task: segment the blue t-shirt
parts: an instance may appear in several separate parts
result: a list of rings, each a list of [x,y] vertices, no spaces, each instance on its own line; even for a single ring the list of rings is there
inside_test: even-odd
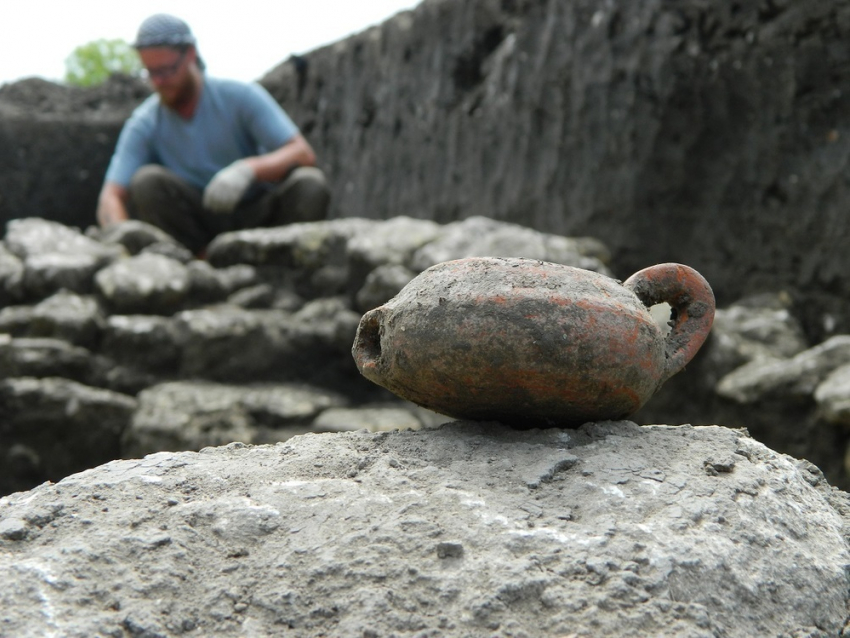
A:
[[[218,171],[236,160],[265,153],[276,149],[292,139],[300,131],[267,91],[257,84],[205,77],[199,102],[193,116],[187,120],[160,103],[159,95],[154,94],[137,107],[122,129],[116,148],[106,173],[105,180],[127,187],[134,173],[145,164],[160,164],[191,184],[203,189]]]

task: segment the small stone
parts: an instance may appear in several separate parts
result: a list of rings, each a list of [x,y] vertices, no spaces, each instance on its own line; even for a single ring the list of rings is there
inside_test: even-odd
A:
[[[0,537],[6,540],[17,541],[24,540],[28,534],[27,524],[24,520],[17,518],[11,518],[0,521]]]
[[[442,542],[437,545],[437,554],[439,559],[454,558],[461,558],[464,554],[464,548],[462,544],[458,542]]]
[[[716,460],[712,457],[707,458],[703,464],[706,472],[712,476],[716,476],[721,473],[731,473],[734,469],[735,465],[735,461],[732,457],[719,460]]]

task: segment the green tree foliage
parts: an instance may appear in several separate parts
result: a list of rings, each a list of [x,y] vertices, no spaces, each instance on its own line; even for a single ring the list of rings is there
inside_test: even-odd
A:
[[[122,39],[100,39],[79,46],[66,58],[65,63],[66,71],[65,82],[71,85],[80,86],[90,86],[102,83],[113,73],[120,72],[135,75],[139,74],[141,70],[141,64],[136,52],[129,43]]]

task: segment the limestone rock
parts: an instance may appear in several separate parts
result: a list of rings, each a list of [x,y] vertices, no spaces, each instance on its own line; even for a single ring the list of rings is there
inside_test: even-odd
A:
[[[833,370],[816,388],[814,396],[821,414],[828,422],[850,426],[850,362]]]
[[[22,260],[24,268],[23,283],[27,295],[38,297],[47,296],[64,288],[82,294],[91,293],[93,277],[98,270],[121,255],[122,249],[108,246],[87,237],[77,230],[52,221],[36,218],[26,218],[9,221],[4,241],[7,248]]]
[[[88,384],[93,377],[93,355],[88,349],[72,345],[67,340],[48,338],[13,338],[7,334],[0,333],[0,378],[21,377],[61,377]]]
[[[0,305],[4,305],[20,301],[23,295],[23,288],[24,266],[22,260],[12,253],[6,248],[4,243],[0,242]]]
[[[180,362],[180,352],[178,344],[177,330],[173,318],[154,315],[112,315],[105,322],[99,352],[116,363],[149,372],[176,375]]]
[[[588,424],[576,431],[547,430],[519,433],[494,424],[452,423],[437,430],[307,435],[273,446],[232,445],[196,453],[160,453],[141,460],[118,461],[0,500],[0,595],[5,633],[80,635],[273,635],[283,630],[299,636],[334,635],[566,636],[570,635],[757,636],[836,636],[846,619],[848,496],[828,487],[814,467],[775,453],[740,432],[718,427],[640,427],[628,422]]]
[[[354,408],[331,408],[322,412],[313,422],[313,430],[317,432],[338,432],[355,431],[364,429],[372,432],[415,429],[443,423],[448,418],[409,404],[399,402],[394,404],[388,403],[370,404],[358,406]]]
[[[350,259],[356,263],[362,263],[370,270],[381,265],[390,264],[398,264],[407,265],[416,250],[438,238],[442,232],[442,226],[431,220],[416,219],[401,215],[389,219],[373,228],[355,235],[348,243],[347,248]]]
[[[104,264],[120,256],[123,251],[103,244],[84,235],[78,230],[53,221],[32,217],[20,219],[15,219],[8,222],[4,241],[8,249],[24,261],[32,257],[40,255],[73,254],[90,254]]]
[[[153,314],[169,314],[179,309],[190,291],[190,277],[186,266],[178,261],[162,255],[149,254],[140,255],[119,261],[97,273],[95,280],[98,291],[116,313],[129,314],[144,311]]]
[[[25,261],[24,286],[29,296],[43,297],[60,290],[66,290],[81,294],[89,294],[92,290],[92,283],[93,277],[100,267],[99,260],[95,255],[88,254],[60,253],[52,254],[39,254],[31,256]]]
[[[131,219],[119,224],[114,224],[104,229],[97,231],[96,236],[97,240],[107,245],[122,245],[131,256],[138,254],[148,247],[157,244],[168,244],[179,246],[178,242],[169,235],[157,227],[139,220]]]
[[[333,385],[338,374],[350,380],[360,380],[349,352],[360,316],[345,308],[340,299],[316,299],[295,313],[274,309],[253,310],[231,305],[223,305],[180,312],[174,318],[178,346],[181,354],[180,375],[186,378],[200,378],[230,383],[269,380],[315,382]]]
[[[218,268],[244,263],[267,271],[275,271],[294,287],[295,291],[308,299],[345,292],[350,274],[346,249],[349,239],[359,233],[369,232],[378,222],[359,218],[350,218],[307,223],[292,224],[284,227],[245,230],[218,236],[208,247],[209,262]]]
[[[415,272],[400,264],[390,264],[379,265],[368,274],[363,285],[356,294],[356,306],[362,313],[384,304],[397,294],[416,276]]]
[[[229,305],[211,307],[180,312],[174,318],[178,342],[181,349],[181,362],[180,373],[189,378],[201,378],[224,381],[247,381],[261,379],[265,376],[273,374],[275,367],[287,365],[287,354],[296,347],[287,338],[292,329],[289,315],[279,311],[253,311]]]
[[[258,284],[258,285],[247,287],[233,293],[227,297],[227,303],[249,309],[267,309],[273,307],[277,297],[274,287],[268,284]]]
[[[721,379],[717,386],[717,393],[721,396],[742,403],[752,403],[772,397],[787,403],[792,403],[810,400],[819,384],[834,370],[850,361],[850,335],[838,335],[789,359],[757,359],[736,369]]]
[[[89,296],[83,296],[61,291],[35,305],[30,332],[32,336],[60,337],[76,345],[92,348],[97,342],[105,320],[105,315],[96,298]]]
[[[138,397],[139,405],[124,436],[124,455],[139,456],[163,450],[195,450],[236,441],[250,443],[271,439],[284,440],[290,436],[304,433],[312,420],[325,410],[346,405],[347,401],[337,393],[296,384],[270,384],[243,386],[184,381],[162,384],[146,389]]]
[[[23,447],[32,461],[25,469],[26,479],[57,480],[72,473],[120,457],[120,438],[137,406],[135,398],[107,390],[91,387],[63,378],[45,378],[19,377],[0,380],[0,464],[5,468],[15,464],[8,460],[10,456],[19,456]],[[0,490],[19,489],[18,481],[23,477],[2,472],[0,476]]]
[[[216,274],[225,291],[229,295],[238,291],[261,283],[256,268],[246,264],[237,264],[232,266],[223,268],[216,268]]]
[[[446,225],[435,240],[423,246],[413,254],[410,265],[413,270],[420,272],[438,263],[466,257],[486,256],[503,257],[520,257],[564,264],[610,275],[607,265],[599,257],[605,253],[602,245],[586,239],[582,242],[568,238],[551,235],[518,225],[500,222],[484,217],[472,217],[465,220]]]
[[[186,297],[190,298],[189,305],[197,307],[222,302],[232,293],[224,279],[215,268],[205,261],[193,260],[187,263],[187,271],[189,282],[189,290]]]
[[[143,248],[140,254],[152,254],[161,255],[187,265],[192,263],[195,257],[188,249],[174,241],[158,241]]]
[[[98,340],[105,318],[103,311],[95,298],[88,296],[81,296],[63,290],[41,301],[33,306],[10,306],[0,310],[0,333],[4,332],[17,337],[36,337],[59,338],[73,344],[89,348],[93,347]]]
[[[785,359],[793,357],[808,348],[801,324],[792,313],[792,301],[786,293],[757,295],[739,300],[726,308],[717,309],[710,339],[705,348],[706,367],[711,369],[711,375],[715,382],[736,368],[757,359]]]
[[[340,355],[344,352],[349,352],[354,339],[361,316],[349,308],[345,299],[338,297],[328,297],[309,302],[291,316],[296,324],[322,340],[324,345],[319,345],[322,350],[325,345],[331,348]]]

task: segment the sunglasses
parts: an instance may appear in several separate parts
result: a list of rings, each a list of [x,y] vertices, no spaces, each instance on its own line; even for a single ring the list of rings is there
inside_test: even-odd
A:
[[[185,58],[188,50],[183,50],[175,62],[168,65],[164,65],[152,68],[147,68],[142,71],[143,76],[151,80],[167,80],[176,74]]]

